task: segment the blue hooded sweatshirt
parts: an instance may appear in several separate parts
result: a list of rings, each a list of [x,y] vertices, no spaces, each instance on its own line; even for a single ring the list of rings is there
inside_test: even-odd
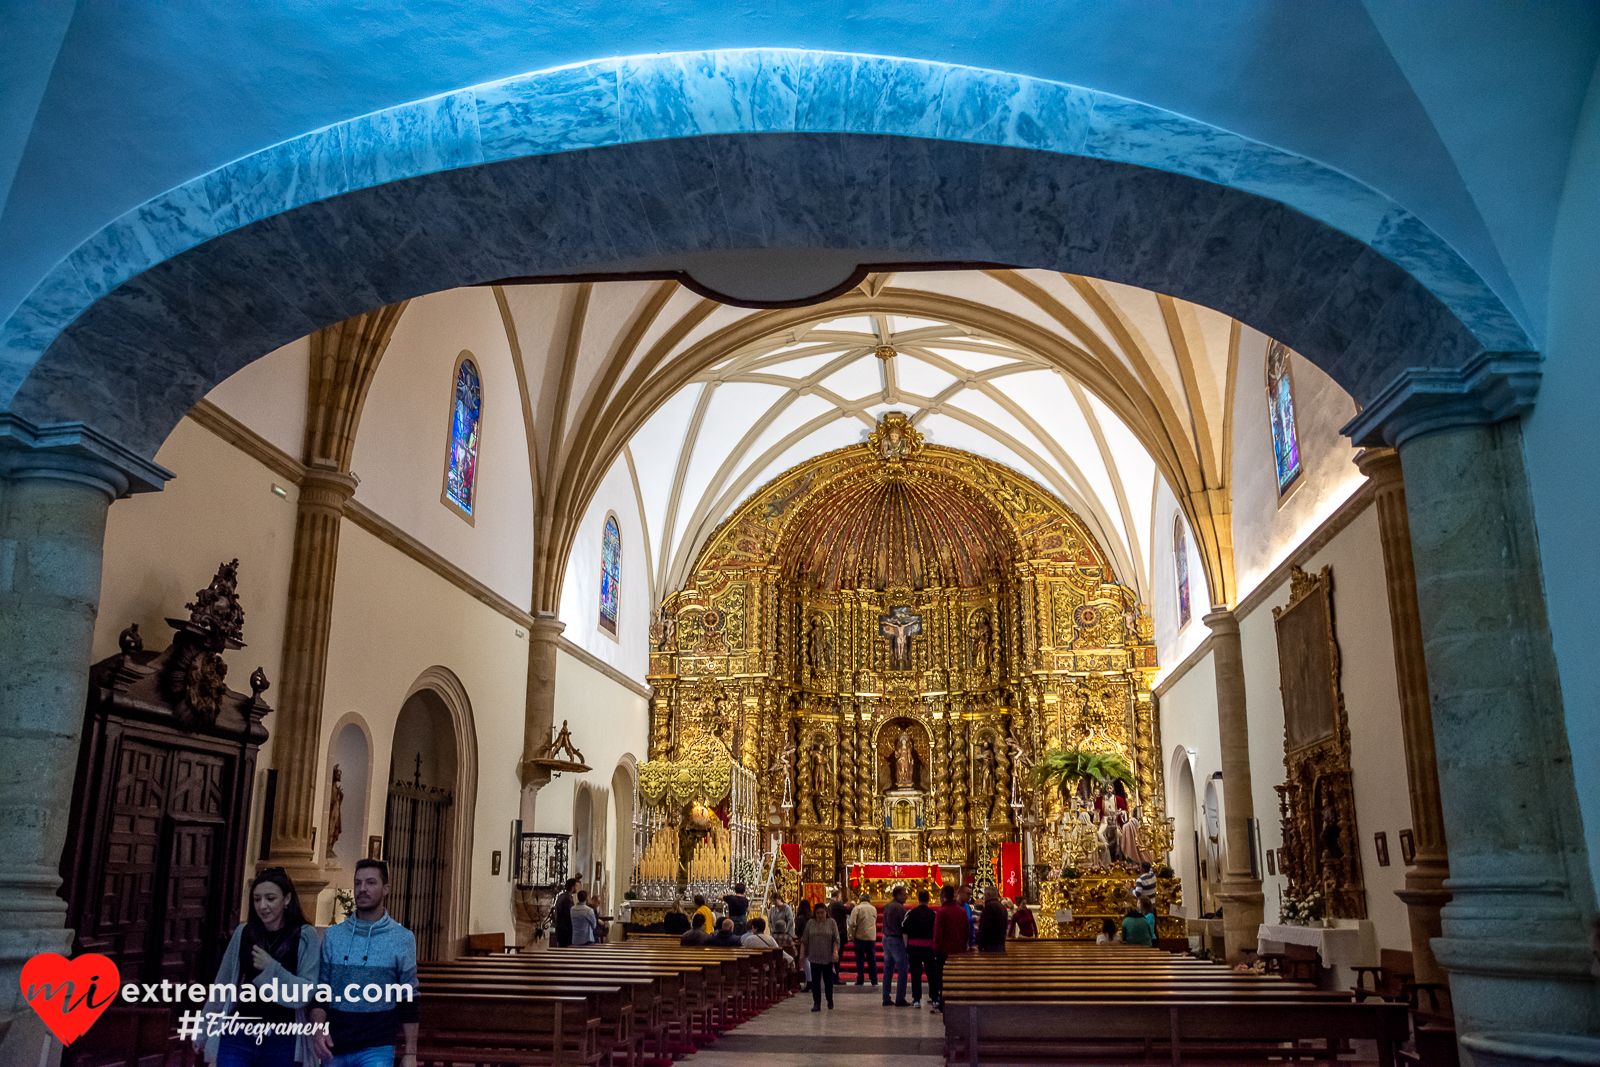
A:
[[[326,930],[321,947],[321,981],[331,987],[332,1002],[326,1007],[334,1054],[342,1055],[368,1048],[393,1046],[402,1024],[418,1020],[416,947],[414,935],[386,913],[374,922],[365,922],[353,915]]]

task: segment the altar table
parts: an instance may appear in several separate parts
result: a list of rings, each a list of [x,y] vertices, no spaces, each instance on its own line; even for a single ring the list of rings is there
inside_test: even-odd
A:
[[[868,863],[848,865],[847,872],[848,883],[853,889],[886,890],[896,884],[904,884],[910,892],[920,888],[937,888],[943,885],[939,866],[935,864],[919,863]]]
[[[1366,966],[1379,966],[1380,956],[1374,924],[1368,920],[1339,920],[1336,927],[1279,925],[1261,924],[1258,929],[1258,942],[1292,943],[1316,947],[1321,964],[1327,968]]]

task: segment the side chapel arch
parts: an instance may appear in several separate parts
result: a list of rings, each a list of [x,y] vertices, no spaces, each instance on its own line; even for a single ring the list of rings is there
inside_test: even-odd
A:
[[[445,899],[443,949],[446,958],[453,958],[461,953],[469,930],[473,844],[479,758],[473,708],[465,686],[453,671],[443,665],[434,665],[423,671],[407,690],[401,706],[425,690],[438,700],[448,714],[455,741],[454,801],[452,805],[450,866]],[[391,768],[391,778],[404,768]]]

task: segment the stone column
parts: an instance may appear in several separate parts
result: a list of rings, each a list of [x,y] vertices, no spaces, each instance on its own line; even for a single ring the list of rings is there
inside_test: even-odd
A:
[[[1230,609],[1216,607],[1202,619],[1212,633],[1212,657],[1215,674],[1227,850],[1218,897],[1222,904],[1226,958],[1230,963],[1238,961],[1243,950],[1257,947],[1257,931],[1264,918],[1262,883],[1258,871],[1251,873],[1254,850],[1254,818],[1243,658],[1238,621]]]
[[[19,973],[28,959],[40,952],[68,953],[75,933],[64,927],[66,904],[59,896],[59,866],[68,828],[100,587],[105,522],[110,502],[130,491],[157,490],[170,474],[82,425],[38,428],[13,416],[0,414],[0,751],[4,752],[0,784],[0,975],[0,1067],[36,1067],[56,1060],[60,1047],[22,997]]]
[[[1518,421],[1457,426],[1417,436],[1401,444],[1444,815],[1450,850],[1450,902],[1442,911],[1442,936],[1433,942],[1437,958],[1449,971],[1459,1031],[1583,1032],[1599,1022],[1585,920],[1594,906],[1541,573]]]
[[[533,766],[531,762],[552,739],[554,714],[558,640],[565,627],[552,613],[536,614],[529,633],[528,681],[526,693],[524,751],[520,767],[521,779],[524,788],[522,817],[525,829],[531,830],[533,823],[533,803],[538,790],[550,780],[550,771]]]
[[[1357,445],[1396,447],[1403,471],[1450,874],[1434,955],[1449,974],[1457,1031],[1464,1040],[1491,1032],[1584,1033],[1600,1027],[1600,1001],[1592,974],[1586,922],[1595,907],[1549,622],[1518,415],[1530,408],[1540,379],[1536,353],[1485,353],[1459,367],[1403,370],[1344,430]]]
[[[310,468],[301,481],[284,634],[281,693],[277,709],[273,763],[278,772],[276,812],[272,835],[270,864],[283,866],[303,899],[311,904],[328,884],[320,857],[314,854],[312,843],[325,675],[340,528],[344,507],[357,488],[354,477],[334,469]]]
[[[1445,983],[1449,977],[1435,957],[1431,941],[1442,934],[1440,911],[1451,895],[1443,886],[1450,873],[1435,751],[1434,733],[1404,482],[1398,453],[1386,448],[1366,449],[1355,458],[1359,468],[1372,482],[1383,551],[1415,848],[1415,863],[1406,869],[1405,888],[1396,893],[1407,906],[1415,976],[1421,982]]]
[[[312,841],[319,774],[323,695],[340,526],[344,509],[358,483],[349,470],[365,396],[407,303],[402,301],[345,320],[311,334],[307,398],[307,419],[302,458],[307,470],[301,480],[284,636],[282,689],[274,725],[273,767],[278,773],[270,864],[284,866],[312,915],[317,897],[329,883],[323,872],[323,857],[313,853]]]

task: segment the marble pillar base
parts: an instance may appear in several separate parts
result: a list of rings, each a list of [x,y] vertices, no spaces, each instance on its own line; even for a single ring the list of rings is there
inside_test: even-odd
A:
[[[1461,1051],[1465,1053],[1463,1061],[1473,1067],[1600,1067],[1600,1038],[1525,1032],[1495,1032],[1466,1036],[1460,1039]]]

